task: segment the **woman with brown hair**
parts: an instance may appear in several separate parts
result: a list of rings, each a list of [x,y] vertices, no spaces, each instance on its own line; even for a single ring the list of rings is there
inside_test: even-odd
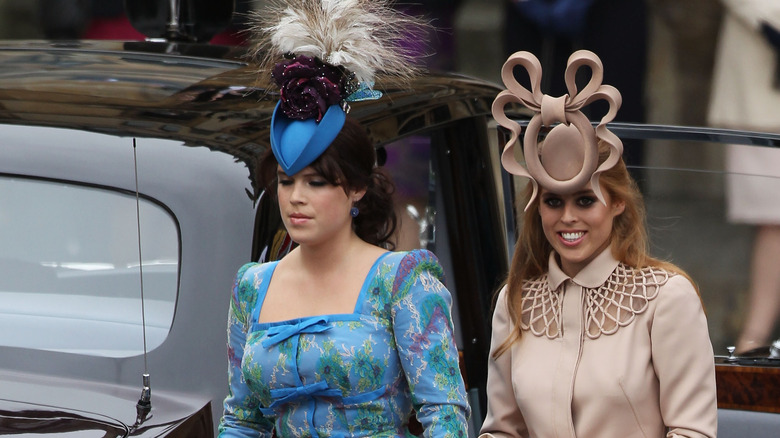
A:
[[[570,95],[555,99],[538,91],[541,73],[538,60],[528,52],[516,52],[506,63],[502,74],[508,90],[498,95],[493,110],[497,121],[514,133],[501,158],[507,171],[532,179],[526,191],[526,207],[508,279],[497,298],[488,375],[488,413],[481,432],[483,437],[715,437],[717,413],[713,354],[700,298],[690,278],[676,266],[653,258],[648,252],[642,197],[622,161],[622,142],[605,127],[621,105],[618,90],[601,84],[601,62],[592,52],[580,51],[572,55],[565,75]],[[524,134],[525,168],[516,160],[513,149],[521,128],[502,113],[507,102],[519,102],[536,111]],[[579,110],[596,99],[606,99],[611,108],[595,129]],[[532,92],[518,86],[511,70],[518,65],[525,66],[531,79]],[[587,86],[578,94],[574,79],[576,70],[585,64],[593,72]],[[553,127],[542,141],[536,142],[543,127]]]
[[[272,23],[258,24],[260,29],[269,29],[270,55],[274,80],[280,88],[280,101],[272,116],[270,131],[271,151],[264,158],[259,169],[266,195],[275,197],[285,229],[297,246],[280,260],[263,263],[248,263],[239,269],[233,286],[228,323],[228,394],[219,428],[219,437],[383,437],[409,436],[409,419],[414,412],[427,437],[466,436],[470,410],[459,366],[451,311],[452,297],[443,283],[443,271],[435,255],[426,250],[393,251],[389,240],[395,228],[391,181],[377,165],[376,149],[362,126],[346,114],[354,96],[377,98],[382,94],[371,88],[374,72],[393,59],[402,66],[404,58],[392,58],[392,52],[373,41],[354,41],[355,35],[363,37],[382,31],[376,26],[404,22],[382,2],[344,2],[337,0],[293,0],[280,4]],[[321,50],[315,43],[323,26],[332,30]]]

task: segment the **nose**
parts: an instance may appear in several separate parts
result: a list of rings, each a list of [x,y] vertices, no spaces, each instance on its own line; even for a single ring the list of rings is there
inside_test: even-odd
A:
[[[298,181],[294,181],[290,189],[290,194],[289,199],[291,203],[298,204],[304,202],[305,197],[302,184]]]
[[[570,202],[566,202],[563,207],[562,215],[560,220],[565,223],[572,223],[577,221],[576,207]]]

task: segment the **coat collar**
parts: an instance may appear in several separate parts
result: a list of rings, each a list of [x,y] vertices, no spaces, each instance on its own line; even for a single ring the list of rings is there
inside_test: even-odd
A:
[[[550,253],[548,264],[548,282],[551,290],[557,290],[563,282],[569,279],[574,283],[586,288],[596,288],[603,284],[609,277],[618,265],[619,261],[614,258],[610,245],[597,256],[573,278],[564,273],[557,262],[556,254],[554,251]]]

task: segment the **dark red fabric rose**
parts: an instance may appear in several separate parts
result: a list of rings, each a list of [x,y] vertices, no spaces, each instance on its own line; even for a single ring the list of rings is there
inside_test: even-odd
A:
[[[316,59],[303,55],[299,55],[292,59],[286,60],[275,65],[272,75],[281,91],[281,111],[289,118],[303,120],[314,118],[319,122],[329,107],[342,101],[344,73],[336,67],[324,63]]]

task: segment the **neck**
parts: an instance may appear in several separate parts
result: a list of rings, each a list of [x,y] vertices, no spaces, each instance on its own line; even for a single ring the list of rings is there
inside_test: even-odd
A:
[[[362,246],[368,244],[362,240],[350,230],[348,235],[335,238],[330,240],[326,243],[314,245],[300,245],[298,249],[301,263],[309,270],[314,271],[318,271],[335,272],[335,268],[349,261],[350,256]]]

